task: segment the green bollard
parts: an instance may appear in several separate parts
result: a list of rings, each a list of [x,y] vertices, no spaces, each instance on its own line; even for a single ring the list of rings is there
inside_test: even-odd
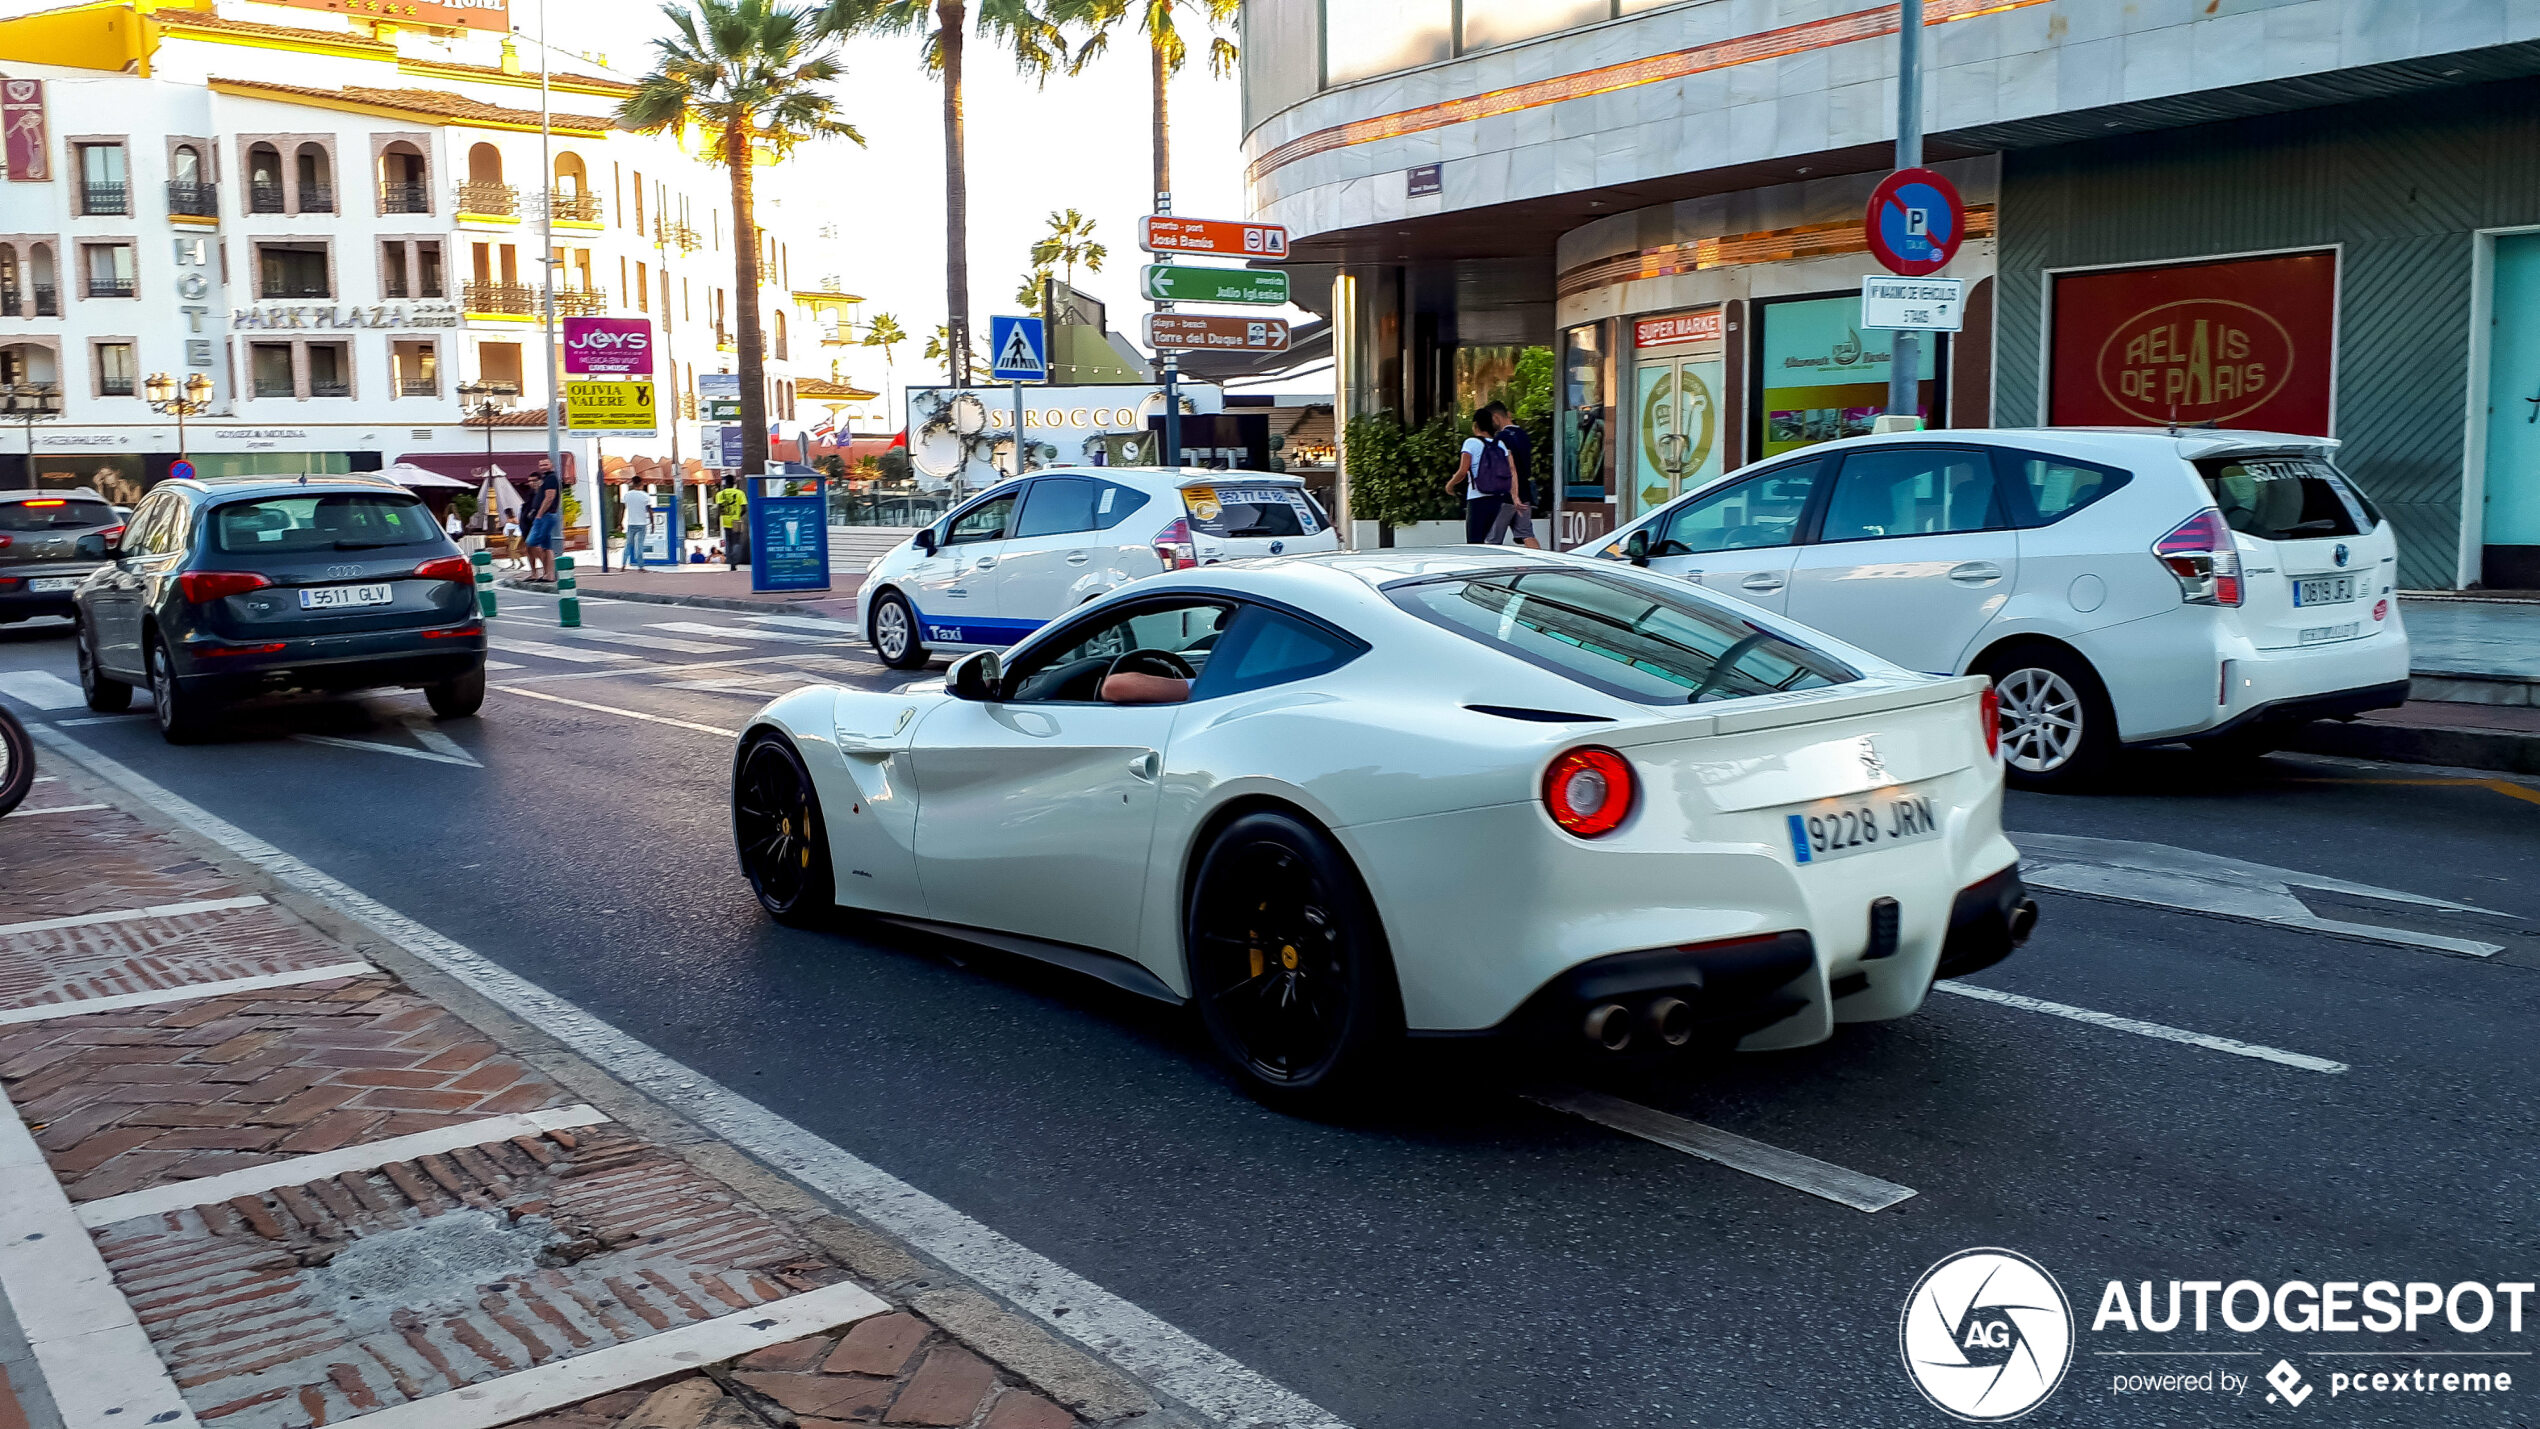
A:
[[[557,577],[555,583],[556,593],[561,597],[559,607],[560,627],[565,628],[578,628],[581,624],[578,597],[576,593],[573,558],[560,553],[556,558]]]
[[[496,597],[491,553],[481,549],[472,553],[469,558],[473,569],[476,592],[481,616],[489,619],[496,615]]]

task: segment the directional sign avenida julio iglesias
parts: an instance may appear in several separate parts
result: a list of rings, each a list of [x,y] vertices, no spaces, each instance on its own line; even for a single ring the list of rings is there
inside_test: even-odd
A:
[[[1144,296],[1154,301],[1279,305],[1289,301],[1289,274],[1276,270],[1221,269],[1157,264],[1144,266],[1141,271]]]
[[[1149,313],[1146,318],[1147,346],[1157,350],[1184,350],[1285,351],[1290,345],[1290,328],[1286,320],[1183,312]]]

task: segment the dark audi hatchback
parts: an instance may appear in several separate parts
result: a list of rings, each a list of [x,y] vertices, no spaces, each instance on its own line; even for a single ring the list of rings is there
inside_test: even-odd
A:
[[[76,590],[77,652],[83,690],[93,710],[127,708],[134,684],[149,685],[160,730],[173,743],[198,737],[225,705],[268,694],[397,686],[422,688],[436,715],[473,715],[484,697],[486,636],[473,602],[473,570],[419,499],[389,482],[356,476],[172,480],[155,487],[132,514],[120,544],[92,535],[96,556],[111,559]]]

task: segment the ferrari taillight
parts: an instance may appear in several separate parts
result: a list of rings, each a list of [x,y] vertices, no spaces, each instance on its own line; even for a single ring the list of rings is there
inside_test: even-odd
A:
[[[1153,539],[1153,550],[1167,571],[1192,568],[1198,565],[1195,545],[1187,520],[1177,517],[1173,522],[1158,532]]]
[[[1631,813],[1636,797],[1636,779],[1629,764],[1618,752],[1599,747],[1586,747],[1566,752],[1553,761],[1544,778],[1542,797],[1548,813],[1564,831],[1582,838],[1602,837],[1618,828]]]
[[[184,599],[189,603],[202,604],[269,586],[271,582],[262,575],[245,572],[190,571],[179,575],[179,587]]]
[[[1989,757],[1998,756],[2000,740],[2000,701],[1998,692],[1989,686],[1980,696],[1980,720]]]

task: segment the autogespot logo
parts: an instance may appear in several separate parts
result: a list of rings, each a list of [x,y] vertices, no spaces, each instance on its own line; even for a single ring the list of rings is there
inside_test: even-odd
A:
[[[1936,1407],[1958,1418],[1978,1422],[2010,1421],[2027,1413],[2053,1394],[2071,1364],[2075,1339],[2071,1308],[2053,1277],[2037,1262],[2009,1250],[1979,1247],[1952,1255],[1927,1270],[1910,1293],[1900,1320],[1900,1351],[1909,1378]]]

